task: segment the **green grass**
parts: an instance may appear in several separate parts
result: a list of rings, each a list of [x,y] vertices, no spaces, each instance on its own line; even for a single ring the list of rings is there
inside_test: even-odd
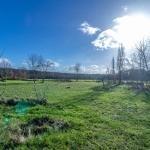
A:
[[[9,106],[2,102],[10,99],[14,99],[18,101],[30,99],[35,99],[35,93],[33,89],[33,81],[7,81],[7,88],[5,93],[1,99],[0,110],[0,124],[1,130],[0,136],[1,140],[0,145],[0,149],[11,149],[22,150],[31,149],[35,150],[40,149],[47,150],[51,149],[70,150],[150,150],[150,100],[146,96],[141,94],[135,97],[135,93],[127,89],[126,85],[118,86],[112,86],[106,89],[102,89],[100,83],[79,81],[80,82],[61,82],[47,81],[43,84],[39,82],[36,83],[38,92],[42,93],[47,90],[46,98],[49,104],[43,105],[38,104],[29,108],[28,112],[24,114],[17,114],[15,111],[15,105]],[[24,140],[18,142],[15,136],[20,135],[20,126],[24,124],[26,129],[31,128],[31,136],[23,136]],[[44,118],[48,119],[41,125],[36,125],[34,119]],[[50,120],[58,118],[58,123],[61,127],[59,129],[58,125],[50,125]],[[2,90],[5,83],[0,83],[0,93]],[[38,132],[38,134],[34,134],[37,130],[43,132]],[[7,123],[7,117],[9,120]]]

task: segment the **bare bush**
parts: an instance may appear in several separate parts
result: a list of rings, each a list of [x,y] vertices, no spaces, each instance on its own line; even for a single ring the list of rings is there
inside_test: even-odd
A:
[[[44,59],[41,55],[33,54],[32,54],[28,56],[28,61],[27,62],[30,70],[32,74],[32,77],[35,84],[36,79],[38,76],[38,71],[39,71],[41,66],[43,65]]]

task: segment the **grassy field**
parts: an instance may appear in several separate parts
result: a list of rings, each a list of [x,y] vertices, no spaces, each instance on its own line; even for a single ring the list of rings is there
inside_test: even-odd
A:
[[[105,89],[101,89],[101,83],[80,81],[78,82],[61,82],[47,81],[43,84],[39,82],[36,83],[37,89],[37,93],[46,93],[47,104],[45,105],[36,104],[32,105],[31,104],[35,98],[35,94],[32,81],[7,81],[7,86],[6,91],[0,99],[0,149],[8,149],[25,150],[29,149],[34,150],[51,150],[49,149],[60,150],[150,150],[150,100],[146,96],[141,94],[135,97],[135,92],[128,90],[127,85],[115,86],[111,86]],[[28,110],[26,113],[22,114],[16,112],[16,105],[22,101],[29,101]],[[5,83],[0,83],[0,92],[2,92]]]

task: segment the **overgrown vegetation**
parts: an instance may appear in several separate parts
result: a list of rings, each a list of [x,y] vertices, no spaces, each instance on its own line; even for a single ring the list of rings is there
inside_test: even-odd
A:
[[[87,82],[82,81],[76,82],[66,82],[46,81],[44,83],[36,80],[36,85],[39,93],[41,89],[47,87],[47,93],[45,97],[47,101],[46,105],[42,105],[38,103],[34,103],[37,99],[33,87],[33,81],[7,81],[7,89],[1,98],[0,111],[0,140],[0,145],[1,149],[19,149],[17,150],[25,149],[48,149],[91,149],[123,149],[142,150],[150,149],[150,110],[150,99],[143,94],[142,93],[135,97],[136,92],[129,90],[127,85],[109,85],[105,83],[105,88],[103,88],[102,83],[94,82],[91,81]],[[27,102],[29,106],[28,110],[22,114],[16,113],[15,108],[18,103],[23,101]],[[3,90],[3,83],[0,83],[0,91]]]

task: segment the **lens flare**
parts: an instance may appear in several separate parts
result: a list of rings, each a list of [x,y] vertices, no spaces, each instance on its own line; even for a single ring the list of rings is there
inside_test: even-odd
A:
[[[29,104],[27,102],[23,101],[19,102],[15,107],[15,112],[18,114],[23,114],[27,113],[27,112],[29,108]]]

